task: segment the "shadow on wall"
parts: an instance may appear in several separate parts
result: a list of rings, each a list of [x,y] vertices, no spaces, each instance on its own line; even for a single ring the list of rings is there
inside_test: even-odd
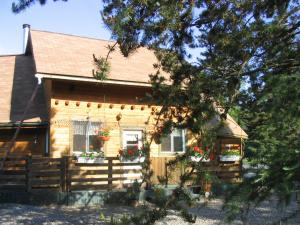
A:
[[[35,73],[35,67],[33,59],[31,55],[26,56],[20,55],[21,56],[16,56],[13,81],[12,90],[11,104],[10,119],[13,122],[20,121],[24,111],[32,94],[35,87],[37,83],[37,79],[34,77]],[[36,95],[32,105],[28,111],[27,116],[26,114],[25,120],[30,120],[30,119],[38,118],[42,121],[47,121],[47,109],[46,105],[42,85],[38,91]],[[35,119],[34,123],[38,121]]]

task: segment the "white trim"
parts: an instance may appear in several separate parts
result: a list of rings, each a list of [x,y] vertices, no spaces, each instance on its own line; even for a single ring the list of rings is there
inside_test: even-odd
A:
[[[127,142],[126,135],[131,135],[129,134],[137,135],[138,137],[138,147],[141,148],[143,143],[142,141],[143,135],[143,130],[127,129],[125,130],[123,130],[122,135],[122,147],[125,148],[127,147]]]
[[[38,73],[34,75],[37,78],[43,78],[54,79],[63,80],[80,81],[97,83],[112,84],[124,85],[131,86],[150,87],[151,87],[151,84],[142,82],[125,81],[117,80],[109,80],[111,79],[100,81],[102,80],[96,80],[95,78],[91,77],[72,76],[66,75],[54,75],[48,74]]]

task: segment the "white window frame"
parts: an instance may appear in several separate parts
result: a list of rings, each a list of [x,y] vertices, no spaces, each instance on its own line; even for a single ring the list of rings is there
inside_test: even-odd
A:
[[[143,130],[133,129],[127,129],[122,131],[122,146],[124,150],[127,146],[127,142],[126,135],[137,135],[138,137],[138,148],[142,148],[143,144]]]
[[[84,122],[87,122],[87,124],[85,128],[85,149],[86,149],[85,153],[92,153],[97,151],[90,151],[89,144],[90,135],[93,135],[89,132],[94,132],[90,129],[92,126],[92,122],[96,122],[99,123],[99,127],[101,126],[101,122],[96,121],[92,121],[88,120]],[[74,151],[73,147],[73,143],[72,146],[72,151],[74,155],[78,155],[78,156],[82,154],[84,152],[78,151]],[[72,130],[72,140],[74,137],[74,130]],[[78,120],[73,120],[73,122],[76,121]],[[80,121],[79,119],[78,121]],[[74,141],[73,139],[72,141]]]
[[[170,143],[171,141],[171,147],[170,151],[164,151],[162,148],[162,144],[160,144],[160,152],[162,153],[166,153],[167,155],[167,153],[171,154],[178,153],[184,153],[186,150],[186,141],[185,139],[186,135],[186,131],[183,129],[175,129],[171,132],[173,133],[168,134],[167,138],[168,137],[170,136],[171,140]],[[183,151],[174,151],[174,139],[173,137],[175,136],[173,132],[176,130],[181,130],[182,136]]]

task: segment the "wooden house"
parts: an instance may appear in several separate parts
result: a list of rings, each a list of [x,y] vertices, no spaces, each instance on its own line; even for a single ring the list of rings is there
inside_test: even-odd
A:
[[[108,79],[103,81],[96,80],[91,73],[94,68],[93,55],[106,57],[108,41],[70,35],[29,29],[29,25],[24,25],[25,40],[24,47],[24,54],[5,56],[0,56],[0,143],[0,151],[4,151],[18,124],[33,92],[34,88],[40,79],[41,84],[22,125],[21,131],[12,150],[16,154],[27,154],[49,156],[53,158],[85,152],[103,150],[106,156],[117,156],[120,148],[125,148],[131,144],[141,144],[143,132],[153,130],[154,118],[153,113],[160,107],[141,103],[137,100],[152,90],[149,81],[149,76],[154,70],[153,65],[156,61],[154,54],[146,48],[141,48],[134,54],[127,58],[123,57],[118,50],[112,53],[110,57],[111,69]],[[156,175],[165,175],[165,162],[174,157],[176,153],[185,151],[187,141],[184,130],[176,130],[160,144],[152,144],[151,149],[151,162]],[[242,140],[248,136],[235,121],[229,115],[225,125],[218,133],[219,137],[216,149],[216,154],[231,148],[237,149],[242,153]],[[110,140],[102,144],[95,140],[95,130],[107,126],[110,130]],[[214,161],[219,164],[217,156]]]

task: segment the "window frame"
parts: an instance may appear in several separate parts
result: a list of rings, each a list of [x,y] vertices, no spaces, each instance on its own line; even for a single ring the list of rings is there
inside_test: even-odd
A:
[[[171,147],[170,151],[164,151],[162,148],[162,142],[160,145],[160,153],[167,154],[168,154],[185,153],[186,151],[186,130],[184,129],[175,129],[171,131],[173,132],[167,135],[169,136],[166,136],[171,138],[170,143],[171,143]],[[177,130],[181,131],[182,139],[182,145],[183,145],[182,147],[183,151],[174,151],[174,136],[176,136],[172,133],[176,130]]]
[[[91,130],[93,126],[92,123],[97,123],[100,129],[102,122],[98,121],[84,120],[72,120],[72,153],[75,155],[80,155],[83,153],[87,153],[98,152],[96,151],[90,151],[90,136],[98,136],[96,135],[91,134]],[[77,135],[75,134],[74,125],[75,127],[74,123],[76,122],[86,122],[85,126],[84,124],[84,129],[85,131],[83,137],[84,135],[85,141],[85,151],[75,151],[74,148],[74,135]],[[99,151],[103,151],[103,147],[100,147]]]
[[[140,149],[143,145],[143,129],[133,129],[135,128],[131,129],[130,128],[128,129],[123,129],[122,132],[121,139],[122,145],[122,149],[125,149],[127,147],[126,138],[125,140],[126,134],[136,134],[134,133],[138,134],[138,137],[140,134],[140,139],[138,141],[138,146]]]

